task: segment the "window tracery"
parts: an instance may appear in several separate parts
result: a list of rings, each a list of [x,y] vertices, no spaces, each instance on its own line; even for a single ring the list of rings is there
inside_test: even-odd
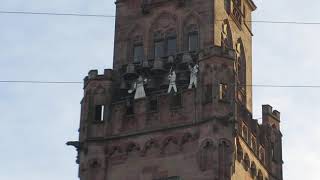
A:
[[[176,20],[175,16],[172,15],[166,12],[164,12],[157,17],[151,27],[150,32],[151,36],[150,39],[152,47],[149,48],[153,50],[152,51],[150,55],[154,55],[153,56],[152,58],[159,59],[163,58],[163,57],[171,55],[175,55],[177,50],[177,33]]]
[[[242,24],[242,19],[241,4],[241,0],[233,0],[233,7],[232,14],[234,17],[236,21],[234,21],[240,25]]]

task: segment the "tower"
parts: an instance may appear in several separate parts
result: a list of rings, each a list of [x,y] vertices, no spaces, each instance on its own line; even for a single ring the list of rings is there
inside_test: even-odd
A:
[[[91,70],[84,81],[84,96],[81,102],[81,115],[78,141],[67,142],[78,150],[79,176],[81,180],[158,180],[162,179],[177,180],[205,179],[222,180],[282,180],[282,147],[280,127],[280,113],[268,105],[263,105],[263,116],[262,125],[252,118],[252,44],[251,13],[257,8],[251,0],[116,0],[116,19],[113,70],[108,69],[102,74],[98,74],[97,70]]]

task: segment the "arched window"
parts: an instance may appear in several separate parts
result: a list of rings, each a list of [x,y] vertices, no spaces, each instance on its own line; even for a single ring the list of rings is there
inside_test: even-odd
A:
[[[247,143],[248,141],[248,128],[244,123],[242,126],[242,136]]]
[[[263,176],[261,170],[258,171],[257,180],[263,180]]]
[[[144,59],[144,48],[143,35],[144,31],[142,27],[139,25],[135,25],[132,29],[128,34],[128,56],[130,60],[130,63],[134,63],[137,64],[141,63]]]
[[[177,28],[176,17],[170,13],[168,12],[163,12],[156,18],[154,20],[153,24],[151,25],[150,32],[149,40],[150,44],[149,51],[152,59],[152,57],[156,59],[162,58],[171,55],[175,55],[175,54],[177,50]]]
[[[215,147],[213,141],[210,139],[205,139],[201,144],[200,150],[199,153],[199,166],[201,171],[206,171],[211,168],[212,168],[214,164],[213,165],[214,157],[214,151]]]
[[[254,177],[257,175],[257,170],[256,166],[254,162],[251,163],[250,172],[251,176]]]
[[[202,48],[203,40],[201,36],[201,32],[203,23],[199,14],[195,12],[191,12],[190,14],[185,17],[184,18],[182,25],[183,29],[183,50],[186,51],[192,52],[197,51],[201,48]]]
[[[245,90],[246,86],[246,60],[244,48],[243,44],[241,40],[242,39],[239,39],[236,45],[236,60],[238,76],[238,83],[242,86],[238,86],[241,88]]]
[[[197,51],[199,48],[199,33],[196,25],[190,25],[188,28],[188,51]]]
[[[135,43],[133,47],[133,60],[134,58],[133,62],[136,63],[140,63],[142,62],[144,58],[144,54],[143,43],[141,42],[139,43]]]
[[[167,56],[174,55],[176,54],[177,50],[177,38],[176,34],[174,30],[169,30],[171,31],[167,32],[166,37],[166,54]]]
[[[155,32],[154,37],[154,55],[155,59],[163,57],[165,54],[165,43],[164,38],[161,32],[159,31],[157,32]]]
[[[231,8],[231,0],[224,0],[224,6],[227,13],[230,14]]]
[[[249,169],[250,165],[250,160],[248,154],[245,154],[243,164],[245,170],[247,171]]]
[[[242,18],[241,5],[241,0],[233,0],[233,8],[232,13],[236,20],[235,22],[239,24],[240,26],[242,22]]]
[[[256,148],[257,145],[256,138],[252,133],[251,138],[251,146],[252,150],[256,153],[257,147]]]
[[[232,160],[231,155],[230,143],[225,140],[221,140],[219,144],[219,159],[218,157],[219,163],[219,179],[222,180],[229,179],[230,177]]]
[[[265,163],[265,151],[263,147],[260,147],[259,154],[259,159],[263,162],[261,163]]]
[[[240,163],[243,159],[243,150],[240,144],[237,142],[237,159]]]
[[[224,50],[227,49],[233,49],[233,44],[232,35],[230,27],[228,20],[224,20],[224,21],[222,25],[221,41],[221,45]]]

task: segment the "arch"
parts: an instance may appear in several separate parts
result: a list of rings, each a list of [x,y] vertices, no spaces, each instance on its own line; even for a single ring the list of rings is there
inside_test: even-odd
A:
[[[186,144],[186,143],[191,141],[193,139],[193,135],[189,132],[186,132],[186,134],[185,132],[181,138],[180,144],[182,145]]]
[[[173,136],[168,136],[170,137],[166,137],[163,141],[161,147],[161,152],[164,153],[170,153],[168,154],[178,152],[180,148],[179,147],[178,139],[177,138]],[[172,145],[174,146],[171,146]]]
[[[128,154],[132,152],[139,152],[141,149],[139,144],[132,142],[131,142],[127,144],[126,147],[126,153]]]
[[[214,146],[214,141],[211,139],[208,138],[204,140],[201,142],[200,148],[202,149],[212,147]]]
[[[229,49],[233,49],[233,37],[232,33],[228,19],[225,19],[222,24],[221,42],[221,44],[222,48]]]
[[[247,171],[250,166],[250,161],[249,157],[247,153],[245,153],[244,158],[243,165],[245,170]]]
[[[218,158],[219,166],[219,179],[223,180],[225,179],[229,179],[231,176],[230,172],[231,174],[232,158],[233,155],[231,147],[231,142],[227,139],[220,139],[219,142],[218,152],[219,154]]]
[[[260,170],[258,171],[257,180],[264,180],[263,177],[262,171]]]
[[[243,150],[239,142],[237,140],[237,159],[240,163],[242,161],[244,157],[243,155],[243,153],[244,155]]]
[[[194,11],[190,10],[183,19],[182,24],[182,38],[183,50],[189,50],[188,37],[189,34],[193,33],[193,34],[197,33],[198,37],[198,50],[203,48],[204,36],[204,24],[200,15]]]
[[[185,133],[181,136],[179,144],[180,146],[180,150],[193,150],[194,148],[194,144],[196,137],[196,135],[191,134],[193,133],[187,132]]]
[[[109,156],[113,156],[117,154],[122,154],[123,152],[123,150],[121,146],[117,145],[112,147],[111,146],[109,153],[108,152]]]
[[[251,176],[253,177],[257,176],[257,168],[255,162],[251,162],[250,171]]]
[[[178,30],[177,23],[178,25],[177,20],[178,19],[176,15],[168,11],[162,11],[160,14],[153,19],[148,31],[148,53],[150,58],[154,58],[156,54],[155,53],[155,42],[161,42],[165,43],[164,41],[170,37],[170,38],[178,36],[177,35]],[[165,53],[167,47],[163,44],[163,55],[167,55]]]
[[[166,137],[163,141],[162,143],[162,147],[163,147],[169,144],[170,143],[178,144],[178,139],[174,136],[168,136],[170,137]]]
[[[145,32],[145,29],[143,28],[144,26],[138,23],[137,23],[133,25],[132,25],[126,35],[126,39],[132,39],[138,35],[143,36]]]
[[[126,36],[127,44],[127,55],[128,59],[134,62],[135,62],[139,61],[134,59],[134,58],[138,58],[135,54],[135,47],[139,47],[139,57],[140,61],[144,59],[145,55],[144,48],[143,48],[145,44],[144,39],[145,39],[144,34],[145,36],[145,31],[142,25],[140,24],[134,24],[130,29],[127,34]]]
[[[265,151],[263,147],[260,147],[259,150],[259,159],[263,162],[261,163],[265,163]]]
[[[159,149],[160,146],[159,145],[158,141],[155,139],[151,139],[149,140],[145,143],[143,148],[142,153],[144,155],[149,151],[152,149]]]
[[[243,85],[246,85],[246,69],[247,65],[245,51],[243,43],[243,41],[239,38],[236,45],[236,60],[238,75],[238,83],[243,86],[240,87],[245,90],[244,91],[246,90],[246,86]]]
[[[233,148],[232,144],[228,139],[222,138],[220,139],[219,140],[219,146],[225,146],[226,149],[227,147],[228,152],[231,152],[229,153],[233,152],[234,149]]]
[[[206,139],[204,140],[203,140],[200,146],[200,149],[198,153],[198,159],[199,167],[201,171],[206,171],[210,169],[211,168],[213,168],[214,164],[213,165],[214,159],[214,154],[215,148],[214,143],[212,139]]]

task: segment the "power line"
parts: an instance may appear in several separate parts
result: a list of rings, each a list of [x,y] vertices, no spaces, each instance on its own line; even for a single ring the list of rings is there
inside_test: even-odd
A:
[[[77,81],[33,81],[15,80],[0,80],[0,83],[5,84],[5,83],[9,83],[32,84],[83,84],[83,82]],[[254,87],[271,88],[320,88],[320,85],[281,85],[263,84],[253,84],[251,85],[239,85],[241,86]]]
[[[81,84],[84,82],[68,81],[31,81],[15,80],[17,81],[11,80],[1,80],[0,83],[14,83],[18,84],[16,83],[32,84]]]
[[[254,84],[252,85],[241,85],[239,86],[244,86],[259,87],[263,87],[278,88],[320,88],[320,85],[278,85],[262,84],[257,85],[259,84],[254,85]]]
[[[116,16],[112,15],[95,14],[88,14],[72,13],[61,13],[45,12],[35,12],[19,11],[0,11],[0,14],[16,14],[33,15],[41,15],[58,16],[69,16],[86,17],[94,17],[109,18],[113,18]]]
[[[45,12],[41,12],[15,11],[0,11],[0,14],[14,14],[33,15],[39,15],[58,16],[66,16],[85,17],[89,17],[108,18],[114,18],[117,17],[113,15],[99,14],[90,14],[72,13],[63,13]],[[244,21],[242,22],[255,23],[274,24],[287,24],[306,25],[320,25],[320,22],[315,22],[297,21],[278,21],[260,20],[253,20],[251,21]],[[223,20],[215,20],[218,21],[225,21]]]

